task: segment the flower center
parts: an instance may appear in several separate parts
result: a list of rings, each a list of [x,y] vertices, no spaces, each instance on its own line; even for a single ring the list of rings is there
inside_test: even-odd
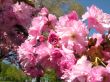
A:
[[[95,66],[101,65],[105,67],[106,67],[106,63],[99,58],[100,57],[95,57],[95,61],[92,63],[94,67]]]
[[[73,34],[72,32],[71,37],[73,41],[76,37],[76,34],[74,33]]]
[[[89,60],[92,62],[93,66],[96,66],[101,65],[105,67],[106,67],[106,64],[103,60],[103,54],[101,52],[102,48],[100,46],[98,47],[94,47],[96,46],[92,47],[86,52],[86,56],[87,55]]]

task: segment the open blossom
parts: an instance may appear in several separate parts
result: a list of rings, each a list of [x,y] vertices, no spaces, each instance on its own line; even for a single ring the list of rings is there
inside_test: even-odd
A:
[[[71,70],[72,66],[75,64],[76,60],[72,50],[69,50],[65,48],[62,49],[58,48],[52,48],[50,55],[50,60],[52,63],[53,65],[51,66],[55,69],[58,76],[62,76],[64,74],[69,70]],[[55,63],[55,61],[56,61],[56,62]]]
[[[110,74],[107,70],[107,69],[101,66],[96,66],[98,67],[93,67],[90,73],[91,73],[88,78],[87,82],[109,82],[110,80]]]
[[[83,79],[80,79],[84,77],[86,79],[91,70],[92,64],[88,61],[87,60],[86,56],[82,56],[77,62],[75,65],[73,65],[71,70],[67,70],[69,71],[67,72],[60,78],[65,79],[66,82],[74,82],[77,78],[78,80],[78,82],[86,82],[86,80],[83,81]]]
[[[109,28],[110,28],[110,15],[106,13],[105,13],[100,9],[93,5],[89,8],[87,8],[88,11],[82,16],[83,20],[88,19],[89,27],[91,27],[89,28],[94,27],[98,32],[103,33],[108,30],[106,29]]]
[[[63,24],[59,22],[64,20],[60,19],[59,20],[59,21],[57,25],[56,26],[57,35],[58,35],[60,39],[61,37],[61,44],[64,44],[68,46],[68,47],[72,47],[70,46],[74,47],[74,49],[77,53],[82,53],[82,51],[86,50],[85,49],[85,46],[87,46],[87,40],[88,30],[84,23],[79,20],[80,21],[73,20],[75,21],[71,21],[65,22],[65,26],[61,25]],[[76,50],[75,47],[78,47],[81,52],[78,52],[77,52],[77,48]]]
[[[48,19],[46,17],[40,16],[38,17],[33,18],[32,23],[32,25],[29,29],[29,34],[33,36],[34,37],[41,35],[41,31],[42,31],[45,24],[47,23]]]
[[[67,22],[69,22],[71,19],[71,21],[76,20],[78,20],[78,16],[76,12],[74,11],[66,15],[59,17],[59,21],[58,24],[60,24],[62,26],[66,26]]]
[[[41,15],[37,17],[35,17],[33,18],[31,27],[29,29],[29,33],[32,37],[36,37],[41,35],[44,34],[42,35],[47,36],[52,28],[53,30],[54,28],[54,24],[55,26],[57,19],[56,21],[56,16],[51,14],[46,13],[49,15],[48,16],[44,15],[41,14],[42,12],[47,13],[45,12],[47,11],[43,11],[39,14]],[[42,9],[41,8],[41,10],[42,10]]]
[[[20,46],[18,50],[19,58],[21,66],[24,70],[24,72],[28,75],[32,76],[33,77],[39,76],[39,74],[40,72],[42,76],[43,70],[43,66],[45,65],[41,64],[46,62],[44,60],[48,59],[49,55],[49,50],[47,46],[46,48],[47,45],[46,44],[42,44],[37,47],[35,47],[27,40],[26,39],[25,43],[22,44],[22,46]]]

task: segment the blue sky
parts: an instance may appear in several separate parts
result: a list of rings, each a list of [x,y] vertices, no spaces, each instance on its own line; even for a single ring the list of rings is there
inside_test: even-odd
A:
[[[101,9],[105,12],[110,14],[110,0],[76,0],[76,2],[78,2],[84,6],[86,9],[87,6],[91,6],[93,4],[97,6],[97,7]]]

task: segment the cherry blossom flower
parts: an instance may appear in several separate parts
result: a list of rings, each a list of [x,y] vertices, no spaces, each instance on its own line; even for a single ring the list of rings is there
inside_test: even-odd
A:
[[[69,21],[68,23],[66,22],[65,26],[60,25],[63,23],[58,22],[57,26],[56,27],[57,35],[61,37],[58,38],[61,38],[61,44],[64,44],[71,48],[74,47],[74,49],[75,50],[76,50],[78,49],[75,49],[76,47],[80,47],[79,48],[81,52],[78,52],[76,51],[78,53],[82,53],[82,51],[86,50],[85,49],[86,44],[87,46],[87,39],[88,31],[85,25],[86,24],[84,24],[79,20],[80,21],[73,20],[75,21]],[[59,21],[61,21],[60,18]]]
[[[67,82],[75,82],[73,81],[77,78],[79,80],[81,80],[79,79],[83,77],[87,78],[87,76],[90,72],[90,71],[92,68],[91,69],[92,65],[89,61],[88,62],[86,56],[82,56],[77,62],[76,64],[72,66],[72,70],[68,70],[62,77],[62,79],[65,79],[66,81]],[[81,81],[80,81],[78,82],[83,82]],[[86,68],[86,69],[85,70],[85,68]],[[85,81],[84,80],[84,82],[85,82]]]
[[[57,35],[53,32],[50,32],[48,39],[48,42],[53,45],[57,45],[59,41],[59,39]]]
[[[90,24],[88,24],[90,28],[93,27],[98,31],[98,32],[103,33],[108,30],[106,29],[110,27],[110,15],[106,13],[105,13],[100,9],[93,5],[89,8],[87,8],[88,11],[82,16],[83,20],[88,19],[88,23]]]

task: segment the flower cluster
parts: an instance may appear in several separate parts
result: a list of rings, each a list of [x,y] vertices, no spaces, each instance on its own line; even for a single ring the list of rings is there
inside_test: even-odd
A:
[[[20,63],[22,68],[26,74],[33,77],[37,77],[42,76],[45,72],[46,69],[51,68],[55,70],[58,76],[66,82],[109,82],[110,80],[110,34],[109,30],[110,24],[110,15],[105,13],[100,9],[93,5],[88,10],[82,17],[82,19],[80,19],[75,11],[73,11],[70,13],[66,15],[62,16],[58,18],[54,15],[49,13],[47,9],[45,7],[41,9],[41,10],[38,14],[38,16],[34,17],[32,21],[32,25],[30,27],[28,31],[29,35],[25,42],[21,44],[18,49],[18,55]],[[90,36],[89,33],[92,28],[94,28],[97,32]],[[88,20],[88,25],[86,25],[85,20]],[[22,17],[27,18],[27,15]],[[22,18],[21,16],[22,20],[25,20]],[[30,14],[30,13],[31,12],[27,13]],[[28,12],[27,10],[26,13]]]
[[[29,27],[31,23],[32,18],[33,18],[36,11],[36,9],[30,6],[23,2],[17,3],[19,2],[14,3],[13,0],[0,0],[0,49],[3,50],[4,55],[8,53],[11,50],[16,50],[17,46],[24,42],[25,39],[27,38],[28,34],[27,30]],[[1,56],[0,59],[2,58]]]

